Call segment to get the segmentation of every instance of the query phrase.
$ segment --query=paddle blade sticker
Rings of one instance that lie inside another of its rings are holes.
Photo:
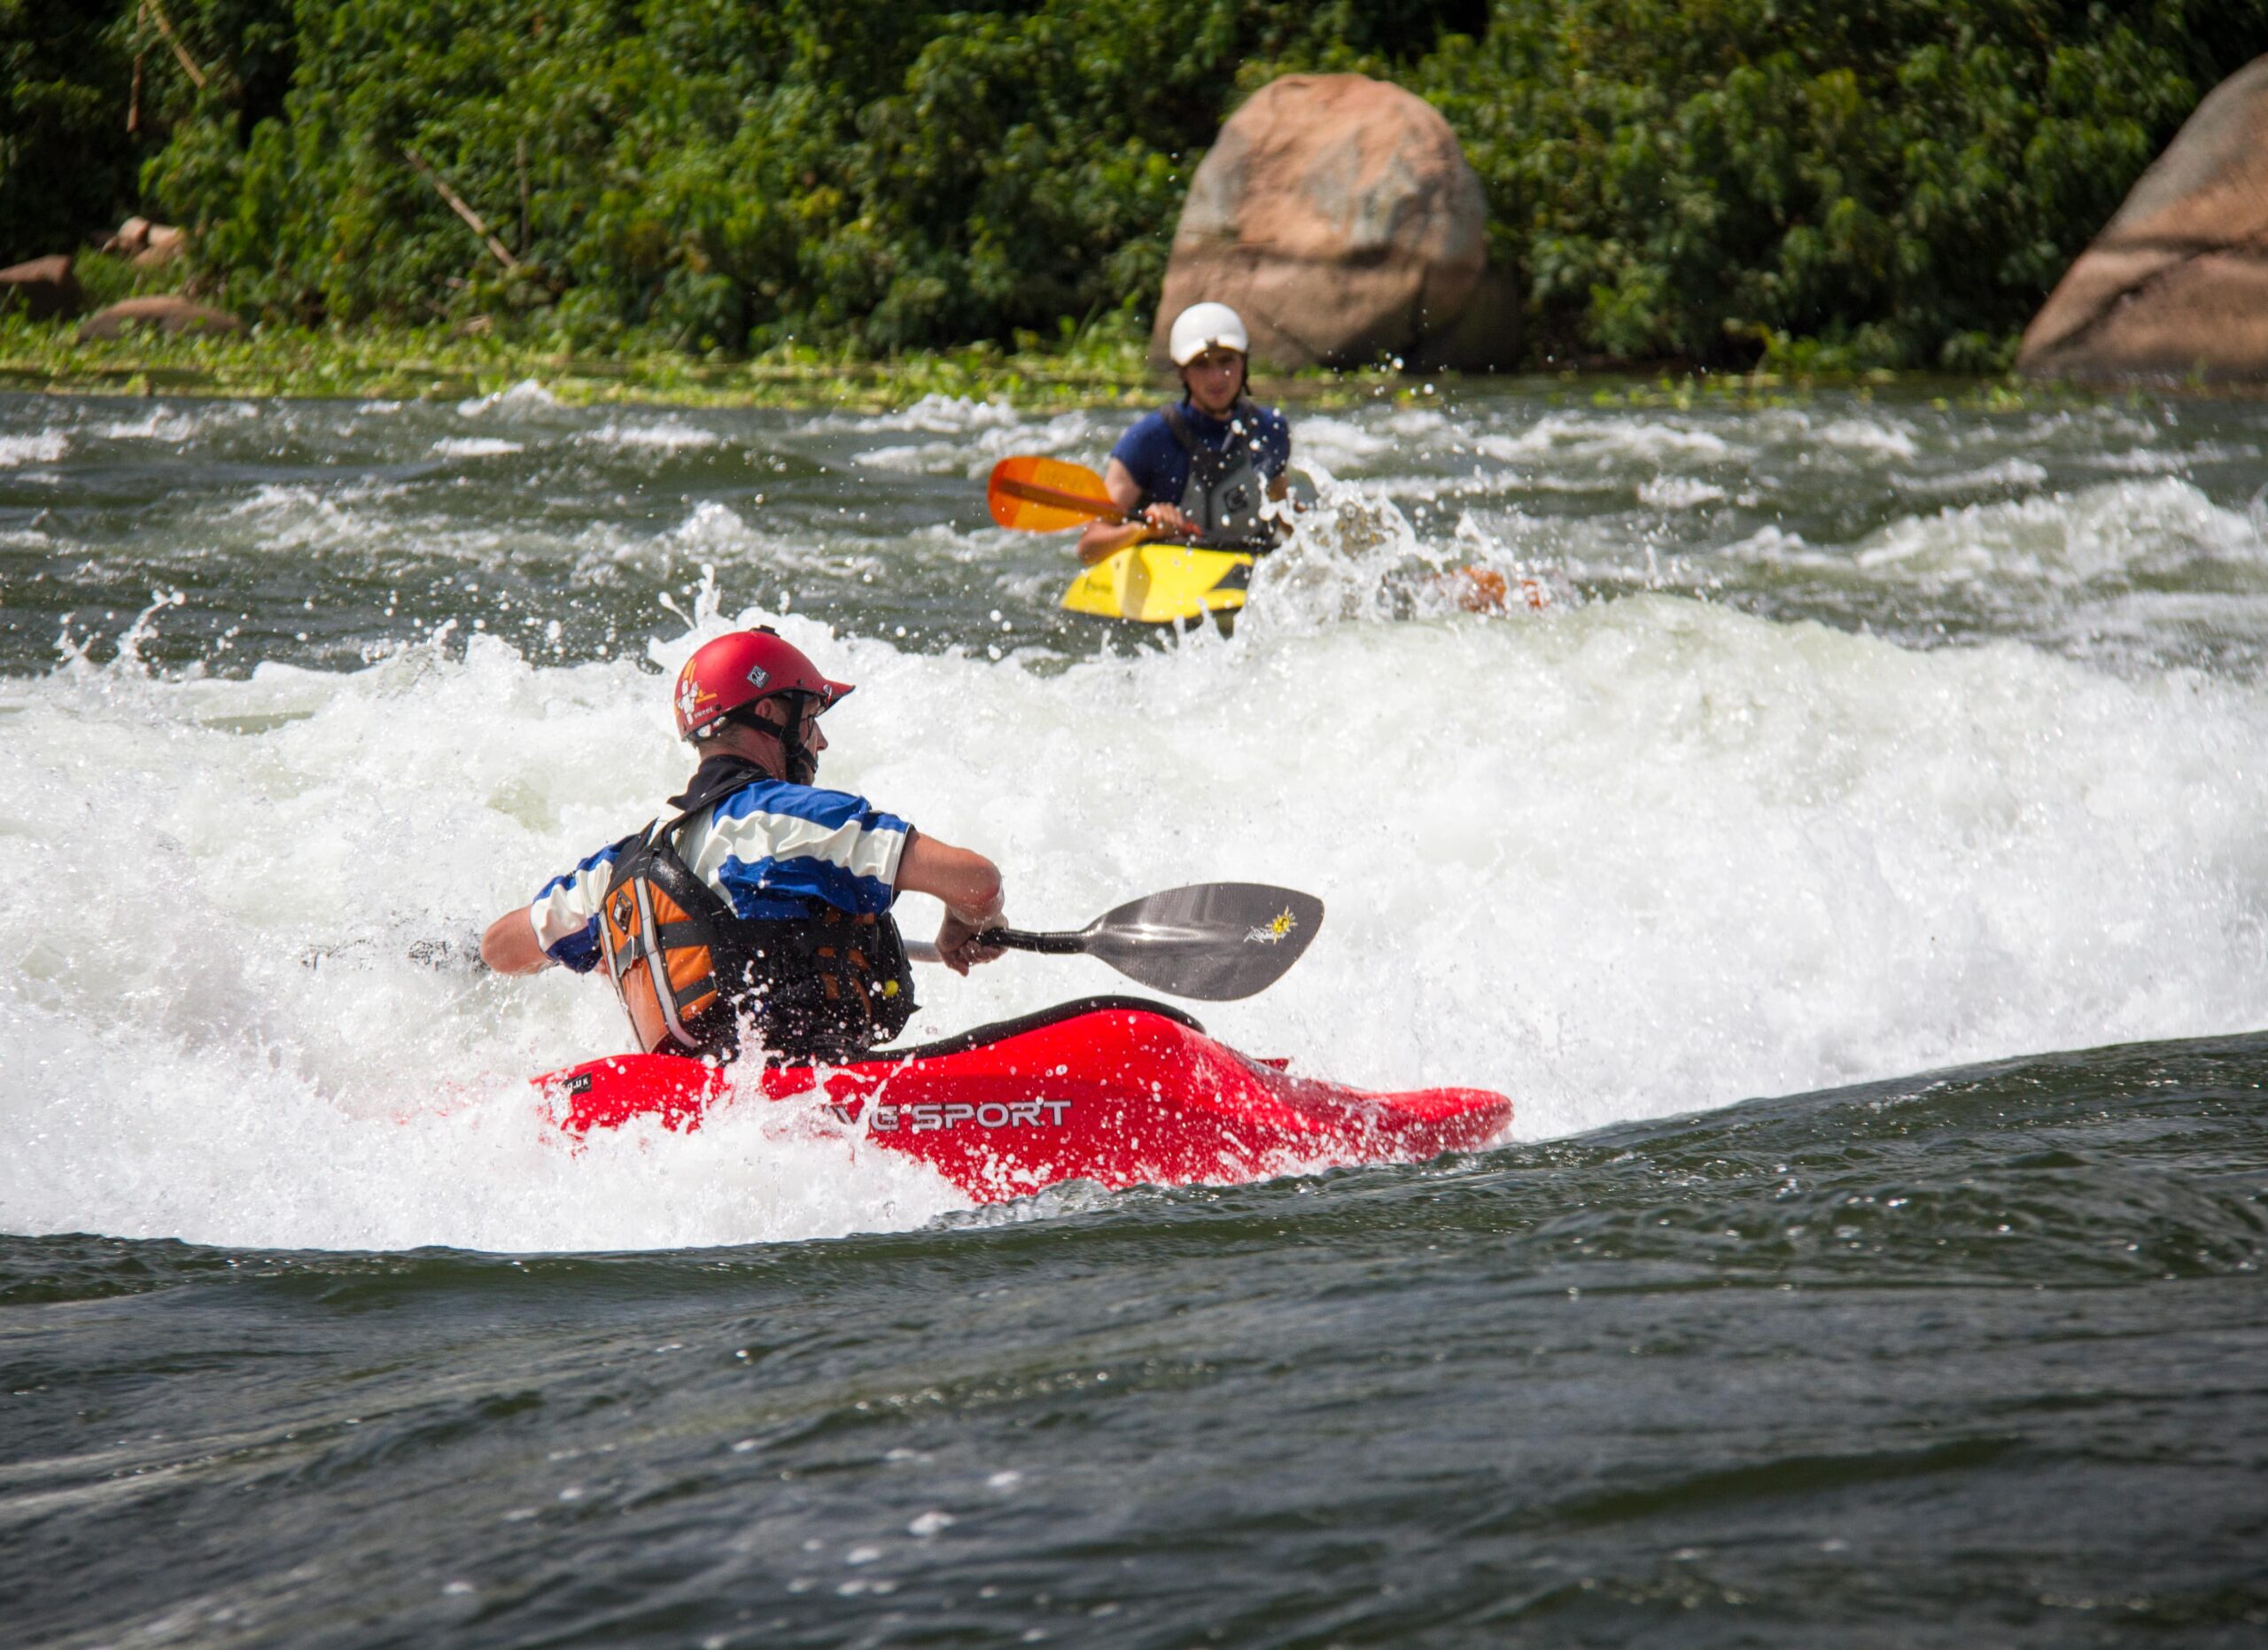
[[[1043,456],[1028,455],[1006,458],[994,466],[988,486],[988,505],[993,520],[1001,526],[1022,531],[1052,532],[1082,526],[1092,519],[1121,519],[1121,512],[1109,497],[1099,477],[1083,465]]]

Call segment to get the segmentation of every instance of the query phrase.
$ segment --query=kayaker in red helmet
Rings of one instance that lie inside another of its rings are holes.
[[[1146,415],[1115,446],[1104,472],[1104,487],[1128,521],[1094,521],[1084,531],[1076,549],[1083,564],[1092,565],[1129,545],[1162,537],[1188,537],[1222,547],[1272,549],[1278,539],[1276,525],[1262,517],[1262,501],[1285,497],[1292,446],[1288,423],[1280,409],[1260,407],[1246,393],[1250,339],[1240,316],[1225,304],[1204,301],[1184,309],[1169,332],[1169,354],[1185,387],[1179,404]]]
[[[914,1009],[912,977],[891,906],[904,891],[934,895],[947,907],[936,943],[943,959],[959,974],[1001,953],[977,936],[1002,923],[1001,875],[988,858],[929,837],[855,795],[813,787],[819,755],[828,746],[818,718],[853,689],[825,677],[805,655],[766,627],[720,636],[697,650],[680,671],[672,694],[678,730],[703,757],[687,790],[669,801],[678,812],[599,851],[543,885],[530,906],[501,915],[483,935],[482,958],[498,972],[526,975],[555,963],[586,972],[604,963],[644,1050],[731,1058],[749,1027],[772,1056],[796,1062],[849,1061],[899,1035]]]

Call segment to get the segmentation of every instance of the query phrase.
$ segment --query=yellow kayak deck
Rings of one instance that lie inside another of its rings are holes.
[[[1214,549],[1159,541],[1128,546],[1084,571],[1073,582],[1060,603],[1066,611],[1103,618],[1149,624],[1183,623],[1213,614],[1234,612],[1243,606],[1255,556],[1248,552]]]

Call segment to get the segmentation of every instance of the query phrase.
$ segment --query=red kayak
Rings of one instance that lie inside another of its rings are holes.
[[[1142,1184],[1242,1183],[1326,1166],[1418,1160],[1483,1145],[1511,1122],[1511,1101],[1494,1092],[1457,1087],[1379,1094],[1287,1073],[1280,1062],[1257,1062],[1216,1042],[1182,1011],[1136,998],[1092,998],[842,1068],[774,1067],[760,1072],[761,1095],[773,1101],[823,1091],[830,1109],[874,1145],[927,1162],[977,1202],[1006,1202],[1065,1180],[1089,1180],[1115,1190]],[[751,1098],[753,1085],[698,1061],[661,1054],[604,1058],[540,1078],[561,1127],[578,1136],[654,1117],[672,1131],[697,1128],[711,1107]]]

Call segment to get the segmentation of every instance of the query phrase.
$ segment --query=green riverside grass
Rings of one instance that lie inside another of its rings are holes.
[[[22,391],[259,397],[455,398],[492,393],[532,380],[570,405],[607,401],[891,410],[930,395],[1007,400],[1019,405],[1137,405],[1155,399],[1163,382],[1131,347],[1106,356],[978,346],[874,360],[791,347],[739,361],[699,358],[664,349],[590,354],[478,334],[459,327],[284,329],[261,325],[241,336],[166,336],[144,328],[118,339],[79,342],[74,323],[43,323],[12,315],[0,320],[0,388]]]
[[[875,358],[791,346],[743,360],[705,359],[660,347],[594,354],[451,326],[255,327],[244,335],[168,336],[144,328],[118,339],[78,341],[75,322],[45,323],[0,315],[0,391],[147,396],[452,400],[491,394],[532,381],[565,405],[617,403],[886,412],[928,397],[1004,401],[1024,409],[1151,407],[1172,394],[1171,376],[1149,366],[1139,345],[1120,342],[1051,347],[1027,333],[1014,350],[986,345]],[[1550,385],[1550,400],[1602,407],[1682,409],[1699,402],[1754,406],[1798,399],[1815,389],[1931,391],[1935,398],[2007,411],[2072,399],[2070,390],[2000,378],[1906,373],[1786,370],[1771,362],[1752,373],[1651,375],[1620,371],[1566,372],[1509,378],[1408,374],[1386,364],[1369,369],[1258,377],[1254,394],[1322,411],[1389,400],[1418,405],[1495,383]]]

